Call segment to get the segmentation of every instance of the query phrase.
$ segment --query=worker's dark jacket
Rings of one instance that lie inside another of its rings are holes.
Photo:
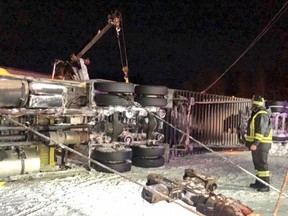
[[[260,108],[259,110],[251,115],[251,117],[248,122],[247,130],[247,134],[245,138],[246,142],[246,146],[249,147],[253,144],[257,146],[261,143],[266,144],[271,144],[272,142],[272,126],[270,120],[270,115],[265,108]]]

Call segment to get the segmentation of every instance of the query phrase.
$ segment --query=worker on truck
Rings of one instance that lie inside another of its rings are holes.
[[[88,70],[86,65],[89,65],[90,63],[90,62],[89,58],[85,59],[81,58],[79,58],[74,54],[70,55],[71,65],[74,71],[74,79],[76,80],[80,80],[82,81],[91,79],[89,77]]]

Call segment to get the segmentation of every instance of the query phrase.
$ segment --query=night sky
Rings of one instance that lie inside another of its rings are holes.
[[[278,12],[287,0],[250,0],[242,1],[236,0],[172,1],[92,1],[60,0],[56,1],[22,0],[1,0],[0,13],[0,66],[11,67],[43,73],[51,73],[53,59],[69,60],[70,55],[81,50],[93,36],[107,24],[107,16],[117,10],[122,13],[124,34],[129,66],[129,78],[132,83],[151,85],[165,85],[170,88],[183,89],[194,91],[203,91],[239,57]],[[263,37],[224,77],[207,92],[213,94],[232,95],[240,97],[249,97],[254,94],[259,94],[271,100],[288,100],[288,51],[287,10]],[[88,67],[90,78],[107,79],[124,82],[115,28],[111,28],[83,57],[90,58],[91,63]]]

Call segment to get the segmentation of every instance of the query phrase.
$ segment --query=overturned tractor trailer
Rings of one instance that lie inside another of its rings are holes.
[[[244,143],[239,142],[239,126],[245,126],[249,114],[250,100],[247,99],[207,94],[171,89],[164,86],[141,85],[103,80],[92,80],[85,82],[69,80],[55,80],[22,76],[11,76],[1,75],[0,84],[0,178],[34,172],[47,171],[64,167],[71,162],[86,164],[91,168],[101,172],[110,172],[110,171],[82,157],[77,156],[63,148],[62,144],[119,172],[125,172],[130,170],[132,165],[145,168],[163,166],[170,156],[180,156],[188,152],[195,152],[199,149],[204,149],[202,145],[214,149],[245,149]],[[271,118],[274,130],[273,143],[271,153],[287,154],[287,145],[286,136],[281,135],[286,133],[284,121],[286,114],[281,108],[273,108],[273,103],[268,103],[272,110]]]
[[[66,81],[17,76],[1,76],[0,83],[0,178],[42,171],[48,171],[55,168],[65,167],[69,160],[73,160],[73,154],[65,149],[61,148],[61,144],[80,152],[86,156],[119,172],[129,171],[132,165],[143,167],[158,167],[164,164],[165,145],[161,119],[165,117],[166,112],[168,88],[164,86],[157,86],[137,85],[130,83],[95,80],[84,82],[70,80]],[[82,158],[82,162],[99,171],[110,172],[98,165]]]
[[[89,168],[93,168],[98,171],[109,172],[104,166],[120,172],[130,171],[132,165],[143,167],[158,167],[164,165],[164,156],[168,148],[164,142],[163,127],[161,119],[165,118],[166,112],[168,89],[164,86],[137,85],[129,82],[128,75],[128,61],[126,55],[121,12],[116,11],[108,16],[107,23],[103,29],[99,30],[89,43],[73,56],[78,60],[110,29],[115,26],[120,51],[121,64],[125,82],[116,82],[104,80],[91,80],[83,82],[76,78],[78,73],[73,66],[76,60],[68,61],[55,60],[51,76],[8,68],[1,68],[0,74],[0,178],[27,173],[43,171],[59,166],[65,168],[69,160],[78,161],[79,157],[75,158],[71,152],[82,154],[80,163],[88,163]],[[91,163],[90,158],[99,163]]]

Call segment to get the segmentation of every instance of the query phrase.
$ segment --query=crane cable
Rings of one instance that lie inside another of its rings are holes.
[[[122,67],[122,70],[124,74],[124,79],[126,83],[129,83],[128,73],[129,69],[128,68],[128,62],[126,48],[124,34],[123,23],[122,16],[121,14],[120,22],[121,23],[116,26],[117,40],[118,38],[118,45],[120,54],[120,58]],[[121,42],[120,35],[120,31],[121,33],[123,46],[122,48]],[[123,54],[122,50],[123,48],[124,54],[125,60],[124,58],[123,60]],[[125,61],[125,63],[124,64],[124,59]]]
[[[227,69],[211,84],[204,90],[200,93],[205,93],[229,71],[244,55],[260,40],[263,36],[271,27],[286,11],[287,9],[288,0],[268,24],[262,31],[253,41],[249,46]]]

